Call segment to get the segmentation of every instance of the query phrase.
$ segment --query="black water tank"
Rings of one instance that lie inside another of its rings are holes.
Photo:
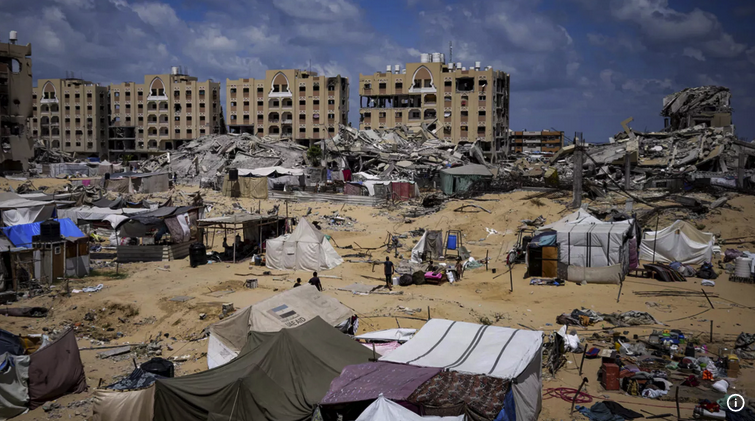
[[[105,172],[104,177],[105,180],[109,180],[111,178],[111,174],[110,173],[106,173]]]
[[[230,168],[228,172],[230,181],[237,181],[238,179],[238,169],[234,168]]]
[[[206,249],[205,245],[199,242],[197,242],[190,245],[189,254],[190,261],[190,265],[193,269],[198,266],[207,264],[207,260]]]
[[[40,230],[39,241],[55,241],[60,240],[61,234],[60,228],[60,224],[58,221],[51,219],[41,222],[40,225]]]
[[[174,364],[170,361],[159,357],[155,357],[150,360],[142,364],[141,364],[140,368],[146,372],[158,375],[163,377],[170,378],[174,377]]]

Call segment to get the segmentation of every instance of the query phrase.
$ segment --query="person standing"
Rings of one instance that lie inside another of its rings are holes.
[[[463,271],[463,265],[460,258],[457,258],[456,264],[455,267],[457,275],[457,280],[461,280],[462,279]]]
[[[384,272],[385,276],[386,286],[389,290],[392,290],[392,276],[395,272],[394,264],[390,260],[388,256],[387,255],[384,265]]]
[[[309,284],[314,286],[320,291],[322,291],[322,287],[321,282],[318,276],[317,272],[313,272],[313,276],[308,282]]]

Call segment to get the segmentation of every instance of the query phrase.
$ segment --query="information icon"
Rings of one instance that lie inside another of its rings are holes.
[[[728,397],[727,402],[727,406],[730,411],[734,412],[738,412],[745,408],[745,400],[741,395],[737,394],[733,394]]]

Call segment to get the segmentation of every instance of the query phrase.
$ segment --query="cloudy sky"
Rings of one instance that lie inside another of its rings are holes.
[[[41,0],[1,0],[0,5],[1,39],[7,39],[7,29],[19,30],[20,43],[32,42],[34,78],[64,77],[66,70],[98,83],[141,81],[144,74],[167,73],[172,65],[183,65],[192,75],[224,82],[226,78],[262,77],[267,68],[311,68],[327,75],[342,74],[352,79],[351,122],[358,121],[357,75],[383,71],[386,65],[419,61],[420,52],[446,52],[450,41],[454,44],[454,60],[469,66],[476,60],[511,74],[511,128],[534,130],[556,128],[571,134],[582,130],[588,141],[601,142],[620,130],[619,121],[631,116],[636,130],[651,130],[663,127],[659,114],[663,96],[685,87],[713,84],[731,87],[738,135],[751,141],[755,136],[755,33],[752,29],[755,7],[753,1],[653,0],[380,0]]]

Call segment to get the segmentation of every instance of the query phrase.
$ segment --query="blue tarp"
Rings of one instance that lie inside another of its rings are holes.
[[[40,234],[40,226],[41,222],[17,225],[9,227],[2,227],[3,234],[12,242],[15,247],[28,248],[32,248],[32,237]],[[61,235],[65,237],[85,237],[82,231],[69,218],[56,219],[60,224]]]
[[[546,231],[546,232],[536,235],[531,241],[528,246],[530,248],[537,248],[547,246],[555,246],[557,243],[557,233],[554,231]]]

